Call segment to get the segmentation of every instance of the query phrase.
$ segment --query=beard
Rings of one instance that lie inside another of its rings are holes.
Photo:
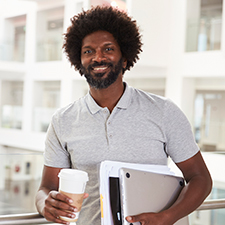
[[[81,70],[85,77],[87,81],[90,86],[96,89],[104,89],[108,87],[116,81],[119,75],[123,70],[123,60],[122,57],[116,65],[114,65],[111,63],[107,63],[103,62],[99,63],[96,62],[88,66],[87,69],[81,65]],[[104,73],[97,73],[93,75],[91,73],[93,67],[97,67],[95,66],[106,66],[110,68],[111,68],[111,70],[105,78],[101,78],[106,74]]]

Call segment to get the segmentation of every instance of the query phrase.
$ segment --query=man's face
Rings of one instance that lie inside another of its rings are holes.
[[[89,84],[91,86],[97,89],[101,89],[106,88],[116,81],[119,75],[122,75],[122,69],[126,67],[126,60],[123,59],[121,51],[119,46],[117,42],[114,38],[112,34],[106,31],[97,31],[90,34],[85,37],[82,42],[81,53],[81,69]]]

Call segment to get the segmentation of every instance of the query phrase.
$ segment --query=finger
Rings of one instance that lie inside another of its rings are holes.
[[[137,216],[130,216],[126,217],[126,219],[129,223],[140,222],[141,222],[141,218],[138,214]]]
[[[75,216],[71,216],[67,213],[59,210],[54,211],[50,210],[49,211],[45,210],[45,216],[46,220],[57,223],[69,225],[70,223],[61,219],[60,219],[59,215],[62,216],[70,218],[75,218]]]
[[[138,222],[136,221],[134,216],[129,216],[125,218],[127,219],[126,220],[131,223],[134,222]]]
[[[59,200],[63,202],[65,202],[69,204],[72,204],[73,202],[73,200],[66,195],[56,191],[51,191],[50,194],[51,197],[57,200]]]
[[[75,207],[71,205],[66,202],[61,201],[57,199],[50,197],[48,197],[45,201],[45,208],[48,212],[49,210],[53,215],[57,216],[59,215],[59,211],[56,212],[58,213],[54,213],[57,211],[53,211],[53,210],[67,211],[71,213],[71,212],[75,212],[77,211],[76,207]]]
[[[88,193],[84,193],[83,199],[84,198],[85,199],[89,197],[89,194]]]

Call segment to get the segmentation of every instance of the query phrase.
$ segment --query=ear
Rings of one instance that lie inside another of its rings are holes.
[[[123,68],[125,69],[127,66],[127,59],[123,58]]]

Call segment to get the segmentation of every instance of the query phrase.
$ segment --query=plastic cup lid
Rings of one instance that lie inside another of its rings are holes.
[[[63,179],[71,180],[72,178],[72,180],[77,179],[84,181],[82,182],[87,182],[89,180],[88,175],[88,173],[84,171],[75,169],[63,169],[59,172],[58,177],[59,177]]]

